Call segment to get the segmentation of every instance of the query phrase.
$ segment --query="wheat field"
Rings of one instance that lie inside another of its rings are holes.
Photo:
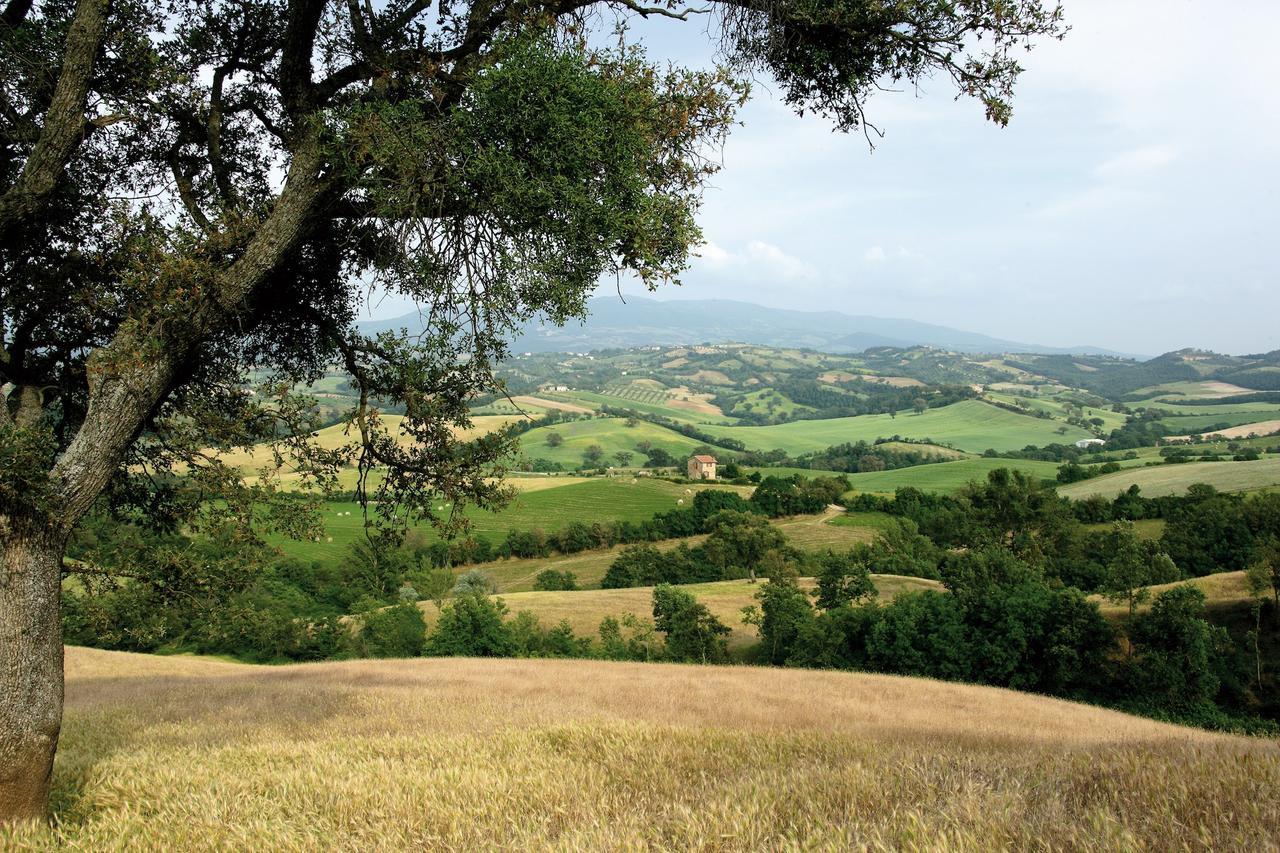
[[[320,849],[795,850],[1274,849],[1280,834],[1280,752],[1274,742],[1213,735],[1071,703],[993,689],[884,676],[769,669],[591,662],[460,659],[332,663],[265,668],[193,658],[163,658],[68,648],[68,708],[56,774],[53,825],[0,831],[0,847],[19,849]]]

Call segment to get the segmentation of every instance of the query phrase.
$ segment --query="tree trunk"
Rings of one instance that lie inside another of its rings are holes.
[[[64,543],[62,534],[45,531],[6,530],[6,520],[0,516],[0,823],[45,818],[54,756],[61,726],[63,694],[63,654],[60,611],[60,569]]]

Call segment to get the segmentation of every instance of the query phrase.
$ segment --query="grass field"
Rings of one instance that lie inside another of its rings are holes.
[[[527,610],[535,614],[546,628],[566,620],[579,636],[597,637],[599,625],[604,618],[629,613],[648,618],[652,612],[653,587],[566,591],[533,591],[500,595],[511,613]],[[742,624],[741,608],[756,604],[755,594],[766,581],[751,583],[745,579],[681,585],[680,589],[692,594],[732,631],[728,638],[730,652],[740,652],[758,642],[757,628]],[[940,584],[929,580],[888,575],[872,575],[882,600],[888,601],[904,590],[939,589]],[[437,615],[434,603],[422,602],[420,606],[432,626]],[[806,578],[800,580],[802,587],[812,588],[813,580]]]
[[[644,457],[637,448],[638,443],[646,441],[673,454],[681,464],[701,443],[673,431],[642,420],[633,427],[628,427],[624,418],[594,418],[590,420],[574,421],[533,429],[521,436],[520,443],[522,453],[532,459],[540,458],[559,463],[567,468],[574,468],[583,463],[585,450],[592,445],[598,445],[604,452],[604,459],[600,464],[606,466],[619,464],[613,457],[619,450],[634,454],[630,464],[634,466],[644,463]],[[563,443],[556,448],[547,444],[547,438],[553,431],[563,438]]]
[[[273,463],[269,449],[264,446],[258,446],[249,451],[242,450],[221,454],[220,459],[229,466],[249,472]],[[360,434],[353,427],[349,430],[347,424],[337,424],[315,432],[314,443],[323,449],[334,449],[357,442]],[[509,423],[519,420],[524,416],[512,415],[478,415],[473,417],[471,428],[455,431],[456,435],[463,439],[472,438],[496,430]],[[404,416],[384,414],[381,418],[383,426],[393,434],[397,434]],[[402,442],[408,440],[401,435]]]
[[[1271,849],[1280,833],[1280,756],[1275,742],[1213,735],[1083,705],[1005,690],[870,674],[580,661],[440,659],[256,667],[197,658],[165,658],[73,648],[67,650],[67,711],[54,779],[55,823],[5,831],[0,847],[52,849],[329,849],[790,850]]]
[[[980,452],[989,448],[1000,450],[1020,449],[1031,444],[1069,443],[1091,435],[1082,429],[1066,426],[1066,433],[1060,434],[1056,431],[1065,425],[1059,422],[1014,413],[977,400],[966,400],[945,407],[929,410],[922,414],[902,413],[892,418],[888,415],[868,415],[846,418],[799,421],[770,426],[713,427],[715,434],[740,440],[749,448],[763,450],[779,448],[791,454],[815,451],[840,443],[873,440],[896,435],[944,442],[965,451]]]
[[[543,558],[501,560],[473,566],[460,567],[458,571],[475,568],[489,576],[501,593],[531,591],[538,573],[547,569],[574,572],[578,586],[585,589],[598,587],[609,566],[626,546],[619,545],[612,548]],[[885,526],[890,516],[880,513],[828,513],[779,519],[771,522],[786,535],[790,544],[805,551],[846,550],[857,544],[872,541]],[[692,546],[702,542],[705,536],[695,536],[652,543],[661,550],[673,548],[682,543]]]
[[[1173,583],[1155,585],[1148,587],[1150,595],[1147,601],[1139,606],[1139,610],[1148,610],[1152,600],[1160,593],[1181,585],[1190,585],[1200,589],[1205,594],[1206,608],[1217,609],[1241,605],[1250,601],[1252,597],[1249,591],[1244,571],[1235,571],[1212,574]],[[1127,604],[1110,602],[1100,595],[1095,595],[1090,597],[1098,602],[1103,613],[1114,619],[1128,615]]]
[[[973,458],[949,462],[928,464],[886,471],[847,475],[855,492],[891,493],[900,487],[909,486],[928,492],[941,493],[953,492],[970,482],[984,480],[990,471],[1000,468],[1009,468],[1023,471],[1036,478],[1053,480],[1059,467],[1057,463],[1028,460],[1017,460],[997,458]]]
[[[1030,397],[990,390],[985,394],[989,398],[1011,404],[1024,406],[1033,411],[1039,411],[1061,420],[1066,420],[1069,401],[1056,394],[1049,394]],[[1105,407],[1086,407],[1083,414],[1087,418],[1100,418],[1104,421],[1103,431],[1108,432],[1123,425],[1127,416]]]
[[[1280,431],[1280,420],[1267,420],[1269,421],[1253,422],[1200,434],[1201,438],[1241,439],[1250,438],[1275,437]]]
[[[1059,495],[1079,499],[1097,494],[1110,498],[1136,484],[1144,496],[1153,497],[1183,493],[1193,483],[1206,483],[1222,491],[1250,491],[1280,484],[1280,458],[1273,457],[1247,462],[1199,462],[1132,468],[1058,488]]]
[[[676,509],[681,501],[688,501],[688,491],[712,487],[699,485],[685,486],[659,480],[623,477],[601,478],[572,478],[560,486],[561,478],[551,478],[541,481],[547,487],[529,489],[518,494],[509,506],[496,514],[472,509],[466,511],[473,524],[473,535],[486,537],[496,544],[511,530],[541,529],[550,534],[574,521],[587,523],[624,520],[639,521],[651,518],[655,513]],[[276,537],[269,540],[289,554],[305,560],[328,562],[342,559],[351,543],[364,535],[363,518],[358,504],[351,502],[334,502],[324,505],[326,532],[320,541],[296,541]],[[432,537],[435,531],[423,527]],[[717,484],[717,488],[736,488]],[[749,491],[744,487],[737,487],[739,491]]]
[[[628,396],[612,394],[607,391],[603,393],[584,391],[560,392],[550,395],[556,399],[566,400],[582,406],[589,406],[596,410],[605,405],[630,409],[643,413],[661,416],[685,423],[696,424],[712,423],[717,424],[735,424],[736,419],[706,411],[695,411],[673,404],[673,398],[669,395],[661,395],[655,403],[647,399],[636,399],[638,392]]]

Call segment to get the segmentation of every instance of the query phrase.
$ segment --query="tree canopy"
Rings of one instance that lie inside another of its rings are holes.
[[[392,530],[410,516],[457,528],[464,504],[497,505],[510,435],[460,440],[470,396],[495,387],[493,370],[515,325],[536,314],[557,323],[582,314],[586,297],[603,277],[631,273],[652,286],[678,277],[700,236],[695,220],[700,194],[752,74],[770,74],[795,110],[820,112],[841,129],[867,129],[866,100],[876,89],[942,74],[1004,124],[1022,47],[1062,32],[1060,8],[1034,0],[713,0],[704,10],[668,0],[649,7],[632,0],[395,0],[379,5],[321,0],[74,0],[9,0],[0,11],[0,395],[0,568],[11,581],[0,585],[0,820],[42,812],[60,717],[61,661],[57,604],[66,536],[104,491],[115,509],[170,526],[216,514],[305,536],[316,519],[295,501],[271,501],[272,481],[247,483],[215,458],[218,451],[271,440],[311,484],[332,485],[339,469],[352,464]],[[707,19],[724,62],[708,71],[657,67],[621,26],[616,39],[599,36],[632,15]],[[333,363],[344,365],[359,392],[347,445],[316,447],[310,404],[291,390]],[[426,317],[424,335],[363,335],[355,321],[366,301],[383,292],[411,298]],[[378,413],[390,403],[406,411],[395,430]]]

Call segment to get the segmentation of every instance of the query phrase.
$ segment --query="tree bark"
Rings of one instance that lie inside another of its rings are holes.
[[[85,108],[94,65],[100,49],[107,23],[109,0],[78,0],[68,33],[58,81],[45,118],[41,136],[30,153],[17,180],[0,197],[0,240],[8,243],[21,222],[38,214],[60,180],[73,153],[85,136]]]
[[[45,816],[53,761],[61,724],[63,685],[60,591],[62,555],[69,534],[118,469],[151,413],[172,393],[179,365],[198,351],[204,339],[231,320],[306,233],[331,184],[321,176],[325,156],[317,141],[312,141],[295,155],[284,191],[242,255],[218,277],[214,291],[205,295],[184,319],[164,326],[164,346],[144,345],[145,332],[134,323],[123,326],[111,344],[95,353],[89,362],[89,405],[81,426],[50,472],[57,494],[56,508],[41,520],[0,517],[0,823]],[[23,421],[35,422],[39,411]]]
[[[20,523],[13,530],[9,520],[0,515],[0,822],[41,819],[45,817],[54,755],[61,726],[63,695],[63,654],[60,617],[60,568],[65,539],[61,533],[44,529],[27,529]]]

